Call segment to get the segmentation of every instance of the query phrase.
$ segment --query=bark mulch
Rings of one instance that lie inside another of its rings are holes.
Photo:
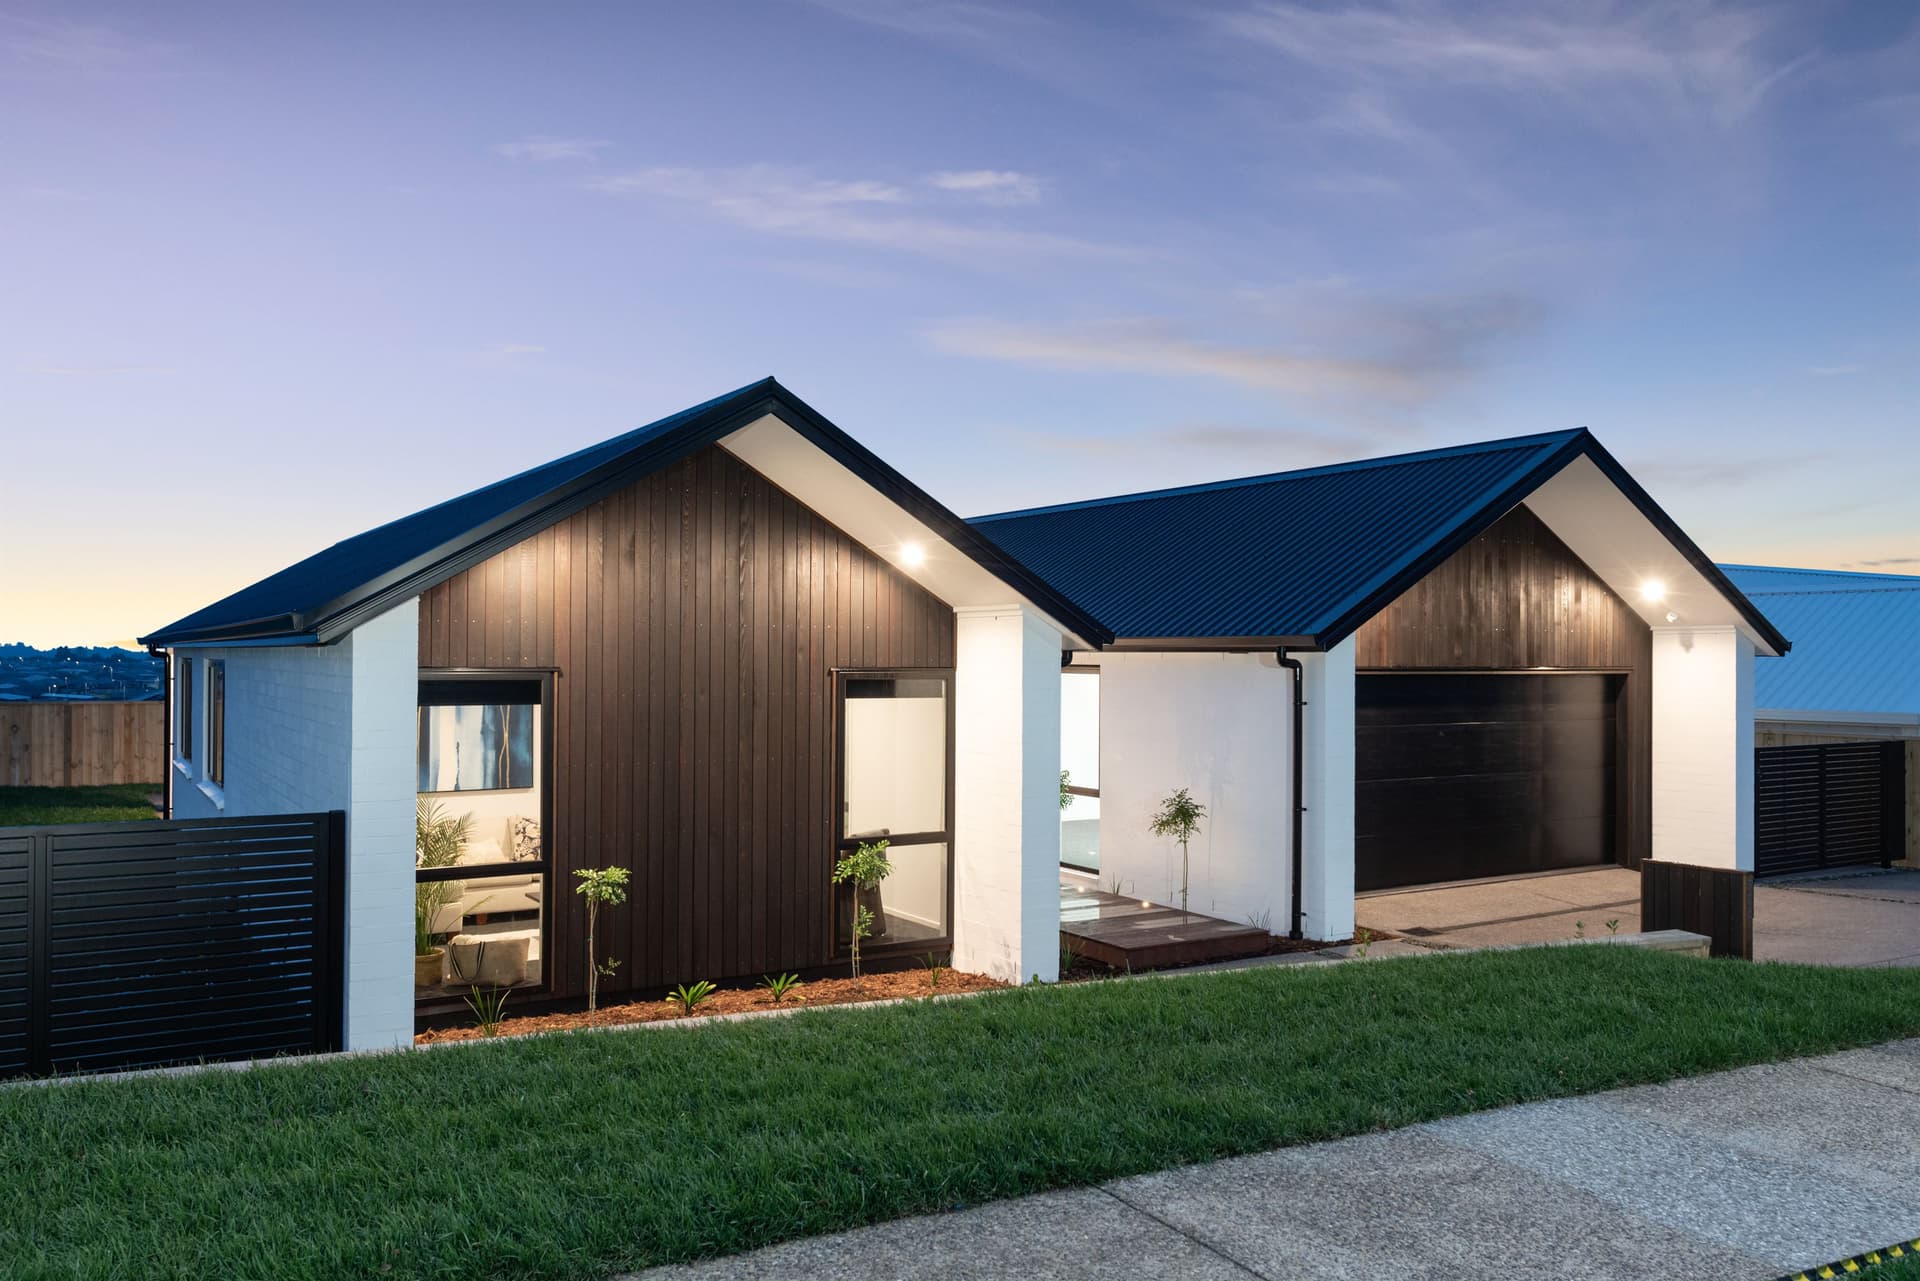
[[[603,1006],[591,1018],[583,1011],[518,1016],[509,1013],[497,1032],[499,1037],[704,1017],[781,1009],[796,1009],[983,991],[1006,987],[1006,983],[977,974],[942,968],[935,988],[930,971],[924,969],[866,974],[858,982],[850,978],[819,979],[799,984],[777,1007],[764,988],[720,988],[689,1015],[682,1015],[678,1006],[659,999]],[[481,1038],[478,1027],[464,1026],[420,1032],[414,1039],[419,1045]]]

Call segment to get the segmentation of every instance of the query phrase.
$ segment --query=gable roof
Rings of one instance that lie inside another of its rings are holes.
[[[344,540],[139,639],[150,648],[200,644],[326,644],[338,639],[354,627],[575,512],[761,418],[772,415],[1082,639],[1098,646],[1111,637],[1097,621],[779,384],[769,377],[629,432]]]
[[[1438,564],[1577,458],[1588,457],[1771,647],[1784,652],[1788,643],[1584,428],[998,514],[975,519],[995,541],[1102,620],[1125,646],[1217,648],[1232,643],[1326,649],[1340,642]]]
[[[1728,564],[1722,566],[1729,578],[1797,639],[1796,648],[1786,661],[1760,664],[1755,676],[1755,706],[1778,710],[1920,715],[1920,666],[1911,658],[1915,637],[1920,634],[1920,577]]]

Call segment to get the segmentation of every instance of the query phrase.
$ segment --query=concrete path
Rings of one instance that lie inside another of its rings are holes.
[[[1355,906],[1360,925],[1401,934],[1427,947],[1458,948],[1545,942],[1573,937],[1580,922],[1589,938],[1605,934],[1607,920],[1618,920],[1620,934],[1639,930],[1639,873],[1609,866],[1575,873],[1455,885],[1362,897]],[[1920,965],[1920,870],[1871,868],[1765,880],[1755,886],[1755,959],[1850,966]]]
[[[1399,1130],[1199,1166],[800,1241],[706,1264],[647,1272],[656,1281],[798,1277],[888,1281],[897,1278],[1184,1278],[1447,1279],[1677,1277],[1764,1281],[1920,1234],[1920,1039],[1813,1059],[1468,1116]]]
[[[1920,966],[1920,870],[1871,868],[1847,873],[1824,873],[1769,880],[1755,887],[1755,959],[1822,964]]]

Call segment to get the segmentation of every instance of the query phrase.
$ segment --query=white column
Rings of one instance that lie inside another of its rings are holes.
[[[1323,654],[1300,653],[1305,699],[1304,802],[1303,931],[1307,938],[1327,940],[1350,938],[1354,928],[1355,858],[1355,645],[1351,636]]]
[[[1013,982],[1057,979],[1059,947],[1059,856],[1060,632],[1028,608],[1011,606],[957,610],[955,701],[954,966]]]
[[[412,952],[416,759],[415,733],[418,686],[418,599],[407,602],[356,628],[344,644],[351,644],[351,795],[347,827],[345,982],[347,1049],[369,1049],[411,1045],[413,1032]]]
[[[1743,870],[1753,869],[1754,743],[1754,645],[1735,627],[1655,628],[1652,639],[1651,792],[1652,854],[1656,859]]]

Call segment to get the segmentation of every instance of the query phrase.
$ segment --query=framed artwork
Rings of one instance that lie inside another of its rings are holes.
[[[418,792],[444,792],[525,789],[535,786],[533,725],[538,708],[528,704],[464,704],[423,706],[418,709]]]

